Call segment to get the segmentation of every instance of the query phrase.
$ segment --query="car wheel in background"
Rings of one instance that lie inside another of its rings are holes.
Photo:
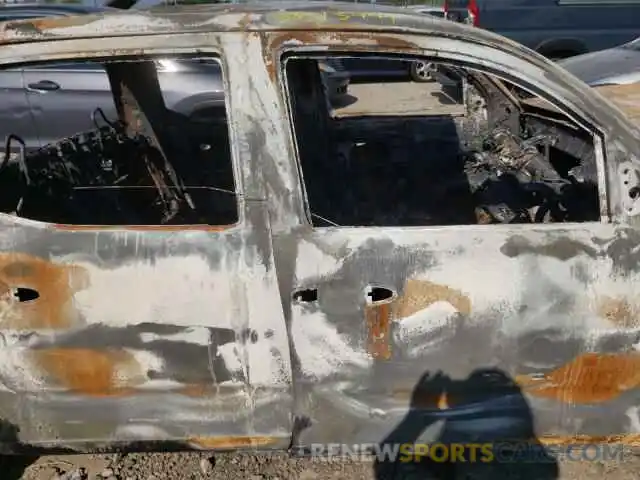
[[[548,54],[542,54],[551,60],[555,62],[574,56],[579,54],[578,52],[564,51],[555,51]]]
[[[410,75],[413,81],[418,82],[428,82],[433,80],[431,73],[433,69],[433,64],[429,62],[417,61],[413,61],[410,66]]]

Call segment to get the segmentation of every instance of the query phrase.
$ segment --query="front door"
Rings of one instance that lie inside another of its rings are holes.
[[[64,150],[73,178],[55,169],[56,159],[31,159],[30,182],[41,190],[28,190],[20,211],[0,213],[0,291],[0,328],[4,342],[0,348],[3,422],[13,425],[20,436],[6,441],[70,446],[80,449],[99,444],[108,447],[154,441],[172,442],[179,447],[203,448],[286,447],[290,441],[291,409],[289,349],[275,274],[265,202],[260,200],[261,193],[243,177],[250,153],[234,148],[246,132],[229,128],[224,139],[217,138],[218,150],[190,160],[202,170],[184,185],[202,221],[187,225],[162,225],[160,217],[153,217],[154,207],[146,195],[155,188],[143,172],[96,148],[115,148],[107,130],[89,147],[81,142]],[[118,58],[103,59],[105,48],[131,55],[152,49],[148,38],[102,39],[99,45],[101,61],[118,62]],[[45,62],[63,43],[73,51],[86,51],[88,44],[71,40],[27,46],[24,59]],[[231,86],[243,67],[220,55],[221,46],[213,45],[217,52],[196,54],[221,63]],[[144,225],[117,224],[119,211],[139,215]],[[204,51],[213,47],[211,37],[184,39]],[[77,211],[92,224],[73,224],[68,218]],[[227,90],[227,106],[241,93]],[[137,60],[128,56],[126,68],[135,68]],[[127,178],[116,174],[119,168],[130,168]],[[89,119],[95,105],[87,105],[85,116]],[[110,224],[105,225],[101,213],[107,212]],[[143,176],[131,183],[136,172]],[[50,191],[58,194],[46,201]],[[144,92],[155,88],[150,82]],[[229,126],[234,116],[227,113]],[[185,53],[195,57],[191,47]],[[56,183],[47,183],[55,174]]]
[[[529,194],[519,197],[505,179],[476,188],[492,138],[514,138],[517,146],[519,129],[509,130],[508,122],[488,131],[484,127],[501,116],[481,111],[477,95],[465,95],[469,105],[460,105],[434,84],[353,82],[341,108],[323,114],[322,88],[313,88],[313,54],[297,51],[285,62],[293,125],[309,209],[309,220],[292,234],[275,237],[295,260],[291,275],[291,333],[296,359],[297,413],[307,421],[295,443],[370,443],[393,437],[397,443],[442,440],[470,442],[552,435],[566,439],[577,433],[595,436],[631,430],[625,410],[634,406],[630,398],[619,404],[622,393],[638,383],[628,369],[637,359],[626,354],[635,341],[628,298],[632,288],[618,272],[624,243],[616,227],[606,221],[606,195],[596,195],[597,174],[564,200],[567,204],[552,215],[569,219],[569,223],[550,223],[546,207],[533,208]],[[582,162],[594,162],[602,153],[589,132],[577,133],[560,135],[555,159],[586,153]],[[591,139],[590,150],[572,150],[565,138]],[[525,117],[532,129],[540,121],[539,114]],[[423,410],[418,417],[406,413],[409,405]],[[465,152],[475,149],[486,152],[470,159]],[[482,136],[472,136],[480,123]],[[487,142],[471,143],[483,137]]]

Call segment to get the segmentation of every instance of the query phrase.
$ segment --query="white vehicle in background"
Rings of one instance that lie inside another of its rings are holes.
[[[612,48],[584,54],[568,58],[558,62],[561,66],[580,79],[591,86],[636,84],[640,82],[640,36],[638,38],[628,43]]]

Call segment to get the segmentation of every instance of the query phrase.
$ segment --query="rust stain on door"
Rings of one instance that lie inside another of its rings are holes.
[[[386,360],[391,358],[390,329],[392,310],[390,302],[385,304],[367,306],[365,312],[368,334],[368,353],[375,359],[382,359]]]
[[[409,279],[406,283],[403,294],[398,300],[396,304],[396,315],[398,319],[410,316],[427,307],[437,302],[448,302],[461,313],[468,315],[471,313],[471,303],[469,297],[464,294],[460,291],[449,287],[445,285],[439,284],[424,280]]]
[[[74,265],[57,264],[41,258],[21,253],[0,253],[0,329],[19,329],[23,330],[42,329],[67,329],[80,322],[73,304],[73,294],[88,287],[90,274],[82,267]],[[26,295],[20,294],[26,291]]]
[[[129,395],[133,393],[133,389],[146,381],[146,373],[131,352],[121,349],[111,349],[49,348],[30,350],[30,356],[37,370],[44,373],[45,378],[55,387],[62,387],[72,392],[92,396],[104,397]]]
[[[387,302],[378,302],[372,305],[367,305],[365,309],[365,315],[367,330],[367,351],[373,358],[386,360],[391,358],[391,326],[394,321],[399,321],[424,309],[437,302],[448,302],[461,313],[467,315],[471,313],[471,303],[469,298],[460,291],[443,285],[424,280],[409,279],[406,283],[402,295]]]
[[[516,376],[516,381],[531,395],[552,399],[567,403],[603,403],[614,399],[627,391],[640,386],[640,353],[610,354],[587,353],[577,357],[571,362],[539,378],[529,375]]]

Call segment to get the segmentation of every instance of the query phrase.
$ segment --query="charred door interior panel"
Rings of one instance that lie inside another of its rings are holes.
[[[459,64],[439,64],[438,71],[449,78],[466,79],[467,91],[460,97],[457,113],[415,112],[417,106],[384,105],[385,89],[400,88],[377,77],[368,79],[371,91],[377,83],[381,94],[356,99],[355,107],[329,110],[323,96],[326,91],[315,64],[317,57],[287,58],[284,64],[290,95],[291,120],[307,195],[310,225],[283,239],[296,244],[293,289],[314,289],[314,302],[292,302],[291,329],[296,362],[295,379],[300,393],[295,411],[306,422],[295,441],[301,446],[316,442],[379,442],[403,425],[422,439],[473,442],[550,435],[607,435],[627,428],[624,412],[590,408],[618,400],[618,395],[600,396],[613,380],[601,376],[591,397],[574,402],[566,400],[590,388],[587,373],[571,377],[585,352],[623,357],[637,338],[632,327],[621,327],[611,306],[632,288],[621,268],[623,240],[629,233],[601,219],[594,133],[577,126],[566,115],[525,107],[525,90]],[[406,424],[409,404],[422,411],[423,428]],[[425,88],[425,97],[435,86],[424,83],[410,88]],[[447,419],[444,429],[426,426]]]
[[[236,186],[224,97],[220,95],[222,69],[202,68],[200,85],[209,81],[220,102],[214,109],[208,96],[206,109],[191,117],[173,110],[164,102],[152,57],[70,59],[67,63],[96,63],[110,75],[106,91],[85,97],[86,115],[95,128],[77,132],[72,121],[60,139],[12,159],[6,158],[0,166],[1,233],[0,238],[0,332],[5,341],[0,349],[1,419],[19,427],[19,437],[4,440],[1,449],[18,449],[20,443],[49,443],[84,450],[109,442],[108,448],[126,448],[139,442],[168,441],[181,448],[286,447],[290,420],[290,358],[272,257],[264,252],[270,250],[267,216],[257,209],[249,216]],[[8,122],[1,126],[3,135],[20,147],[25,143]],[[101,108],[108,93],[117,107],[111,116]],[[208,66],[220,60],[208,56],[205,63],[193,56],[179,60]],[[51,99],[51,108],[65,108]],[[54,131],[65,129],[61,119]],[[190,97],[187,84],[182,95]]]

